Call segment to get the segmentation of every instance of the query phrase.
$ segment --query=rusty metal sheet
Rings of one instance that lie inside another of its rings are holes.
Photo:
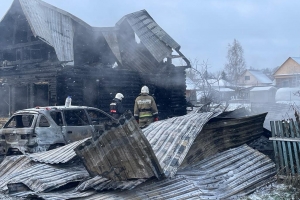
[[[205,158],[213,155],[217,153],[246,143],[254,140],[260,137],[264,132],[263,128],[263,124],[267,113],[255,115],[238,118],[213,118],[204,126],[203,130],[199,133],[192,146],[190,150],[184,159],[182,166],[190,165],[201,160]]]
[[[32,160],[38,162],[48,163],[51,164],[66,163],[73,159],[77,156],[74,150],[75,148],[90,138],[87,138],[82,140],[74,142],[64,146],[51,150],[43,152],[35,153],[26,155]]]
[[[90,174],[93,176],[99,175],[116,181],[122,181],[130,179],[148,178],[153,176],[160,177],[162,173],[162,171],[154,153],[147,139],[146,139],[131,113],[126,113],[119,121],[120,123],[111,122],[111,124],[106,124],[104,132],[93,135],[92,138],[83,143],[76,148],[75,149],[76,154],[81,158]]]

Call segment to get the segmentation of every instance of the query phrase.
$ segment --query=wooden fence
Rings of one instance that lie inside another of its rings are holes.
[[[272,137],[268,139],[273,141],[275,160],[278,178],[288,180],[286,179],[291,179],[299,181],[300,173],[299,153],[300,151],[300,138],[299,125],[297,121],[289,120],[290,121],[283,120],[285,121],[272,121],[270,122],[272,134]]]

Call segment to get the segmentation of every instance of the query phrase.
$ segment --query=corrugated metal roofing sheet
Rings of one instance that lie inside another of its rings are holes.
[[[263,124],[267,113],[262,114],[242,117],[236,118],[226,118],[226,116],[223,118],[214,118],[205,124],[201,132],[197,136],[188,153],[185,157],[182,165],[187,166],[204,159],[215,154],[226,150],[230,148],[238,146],[254,140],[260,137],[264,132],[263,128]]]
[[[190,166],[177,173],[179,175],[184,175],[188,180],[193,180],[203,193],[200,199],[231,199],[248,194],[254,191],[256,188],[268,183],[273,180],[275,173],[275,165],[270,158],[246,145],[243,145],[236,148],[228,150],[205,159],[192,166]]]
[[[90,174],[93,176],[100,175],[115,181],[122,181],[130,179],[148,178],[153,176],[160,177],[162,171],[149,143],[136,122],[133,116],[128,112],[119,119],[119,123],[105,124],[105,131],[102,133],[96,134],[90,139],[83,143],[75,149],[76,154],[81,158]]]
[[[64,166],[59,166],[59,167],[47,164],[39,163],[34,163],[31,167],[23,170],[11,175],[11,179],[9,180],[9,184],[17,184],[21,183],[25,185],[33,191],[38,192],[50,191],[65,185],[71,182],[78,182],[83,180],[89,177],[89,175],[84,166],[80,165],[69,167],[71,166],[62,167]]]
[[[205,159],[193,165],[178,171],[175,177],[162,180],[149,180],[135,188],[128,191],[107,191],[98,193],[78,192],[74,191],[66,192],[61,191],[53,193],[35,193],[35,195],[45,199],[68,199],[75,198],[87,200],[114,199],[200,199],[237,199],[252,192],[257,188],[266,184],[274,180],[275,170],[275,165],[268,157],[246,145],[241,146],[228,150]],[[25,197],[29,194],[25,192],[17,194],[21,197]]]
[[[194,141],[196,137],[200,132],[205,123],[212,117],[214,113],[210,112],[201,113],[193,112],[195,113],[190,113],[184,116],[170,118],[168,119],[152,123],[146,128],[142,130],[144,134],[148,140],[155,154],[164,173],[168,177],[174,176],[178,168],[181,164],[189,150]]]
[[[84,191],[90,189],[94,189],[100,191],[104,190],[113,189],[129,190],[146,181],[148,179],[136,179],[125,181],[116,181],[110,180],[106,178],[100,176],[96,176],[83,182],[78,185],[75,189],[75,191]]]
[[[93,139],[88,140],[76,148],[75,151],[83,161],[92,176],[100,175],[113,180],[126,180],[134,178],[148,178],[154,176],[159,177],[163,174],[168,177],[174,175],[184,159],[196,137],[200,132],[204,124],[212,117],[218,116],[221,112],[211,112],[199,113],[195,111],[185,116],[177,117],[159,121],[151,124],[141,132],[134,119],[131,115],[127,115],[125,123],[121,126],[117,124],[113,125],[100,136],[93,136]]]
[[[154,59],[152,59],[148,56],[143,53],[145,52],[140,51],[140,49],[135,46],[136,45],[129,42],[127,42],[122,53],[122,57],[123,65],[133,70],[146,74],[150,74],[154,72],[159,73],[156,71],[158,71],[157,67],[159,63]],[[125,40],[121,34],[120,36],[121,40]]]
[[[76,157],[76,154],[74,150],[75,148],[90,138],[87,138],[82,140],[74,142],[64,146],[48,151],[30,154],[27,154],[27,155],[30,159],[34,161],[47,163],[52,164],[65,163],[71,160],[75,157]]]
[[[74,62],[73,42],[74,32],[73,22],[72,21],[73,17],[68,13],[48,4],[38,0],[18,0],[34,35],[37,36],[50,45],[54,47],[57,56],[60,61]],[[79,20],[79,19],[74,17],[74,19]]]
[[[7,185],[13,176],[13,174],[15,174],[21,171],[30,167],[31,166],[30,159],[27,157],[23,155],[21,156],[8,156],[1,162],[0,167],[0,191],[4,191],[8,189],[7,186]]]
[[[171,48],[179,50],[181,46],[171,38],[151,17],[146,10],[140,10],[142,11],[135,12],[127,15],[122,18],[117,24],[121,24],[125,20],[127,20],[136,34],[137,34],[141,41],[145,46],[158,62],[161,62],[165,58],[171,55],[172,51]]]

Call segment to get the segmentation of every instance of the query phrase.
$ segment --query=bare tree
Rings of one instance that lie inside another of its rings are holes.
[[[229,80],[237,86],[238,80],[241,74],[245,71],[246,67],[244,56],[244,52],[242,47],[240,43],[235,39],[234,40],[232,44],[228,44],[228,51],[227,56],[228,62],[225,66],[225,71],[227,75]]]
[[[199,61],[196,59],[193,60],[195,61],[191,61],[191,66],[192,66],[186,74],[195,84],[197,86],[197,90],[200,92],[202,97],[200,101],[205,104],[213,101],[213,90],[210,82],[209,81],[210,78],[213,78],[210,76],[212,76],[208,71],[209,66],[208,61],[203,61],[203,62],[199,64]]]

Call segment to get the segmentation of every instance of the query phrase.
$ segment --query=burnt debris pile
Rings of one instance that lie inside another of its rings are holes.
[[[75,142],[59,148],[44,152],[17,156],[7,156],[0,165],[0,191],[15,197],[54,199],[157,199],[221,199],[236,198],[251,193],[256,189],[274,180],[275,165],[269,157],[247,145],[252,142],[263,134],[263,125],[266,114],[250,115],[242,115],[241,111],[231,111],[219,106],[218,108],[211,108],[201,112],[201,108],[182,116],[158,121],[141,130],[129,111],[117,121],[107,123],[104,128],[90,138]]]

